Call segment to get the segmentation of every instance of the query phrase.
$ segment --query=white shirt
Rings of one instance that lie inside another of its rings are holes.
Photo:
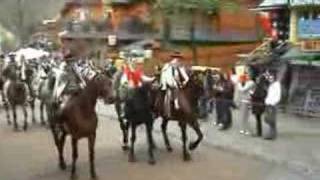
[[[178,65],[177,59],[173,59],[170,63],[165,64],[161,72],[161,76],[160,81],[162,86],[162,90],[166,90],[168,85],[171,87],[178,88],[177,80],[179,75],[179,74],[176,70],[178,67],[181,74],[182,77],[183,75],[184,82],[181,83],[186,84],[189,80],[189,78],[186,72],[185,68]]]
[[[265,100],[265,103],[266,105],[275,106],[280,102],[281,98],[281,85],[279,81],[276,81],[271,84],[270,85],[267,92],[267,96]]]
[[[237,85],[237,89],[239,93],[241,103],[242,102],[244,102],[249,103],[250,101],[251,96],[250,96],[253,92],[253,90],[255,86],[255,85],[254,81],[250,80],[246,82],[245,83],[243,86],[241,82],[240,81]]]

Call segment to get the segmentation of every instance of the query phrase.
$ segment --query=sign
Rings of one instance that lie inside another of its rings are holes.
[[[320,0],[290,0],[290,5],[292,6],[296,6],[311,5],[320,5]]]
[[[320,38],[320,19],[313,20],[299,19],[298,24],[298,34],[299,38],[309,39]]]
[[[108,38],[108,45],[111,46],[115,46],[117,42],[117,38],[116,35],[109,35]]]
[[[320,40],[309,40],[305,41],[302,41],[301,48],[302,51],[307,52],[319,52],[320,50]]]

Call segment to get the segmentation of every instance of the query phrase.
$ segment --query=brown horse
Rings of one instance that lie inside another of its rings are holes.
[[[59,156],[59,166],[63,171],[66,167],[63,152],[65,141],[66,135],[69,134],[71,135],[72,143],[72,165],[71,178],[75,178],[76,167],[76,163],[78,156],[78,151],[77,144],[79,139],[84,138],[88,138],[89,153],[90,163],[90,172],[92,178],[96,178],[96,175],[94,161],[95,152],[94,149],[96,136],[97,122],[98,121],[96,111],[95,113],[95,108],[98,98],[103,97],[106,103],[110,103],[113,101],[112,84],[111,80],[103,74],[97,74],[93,79],[89,81],[86,87],[78,94],[73,96],[66,102],[64,106],[61,106],[55,114],[53,119],[51,119],[51,126],[56,145],[58,150]]]
[[[27,105],[27,87],[25,83],[21,81],[20,75],[21,73],[20,68],[15,64],[11,64],[6,67],[5,68],[2,75],[6,78],[6,82],[7,86],[5,90],[4,94],[6,94],[6,98],[7,102],[5,102],[5,107],[8,124],[10,125],[11,123],[10,117],[9,110],[11,107],[14,124],[14,130],[18,132],[19,129],[17,121],[17,106],[21,106],[24,116],[24,124],[23,128],[26,132],[28,126],[27,119],[28,119],[28,115],[26,107]]]
[[[167,127],[169,120],[178,121],[181,131],[182,135],[183,149],[183,158],[186,162],[191,159],[190,154],[186,146],[187,141],[187,137],[186,130],[188,124],[194,130],[198,136],[197,140],[189,144],[189,150],[193,150],[197,148],[203,137],[197,117],[197,112],[196,108],[198,105],[198,100],[201,95],[202,91],[202,87],[198,84],[196,79],[194,77],[196,76],[192,76],[186,86],[179,90],[177,94],[180,108],[178,109],[173,108],[173,102],[172,105],[172,113],[171,117],[168,117],[165,112],[164,104],[165,92],[158,90],[155,93],[154,99],[155,104],[153,108],[156,115],[162,117],[163,121],[161,126],[162,130],[163,137],[168,151],[171,152],[172,148],[169,141],[167,133]]]

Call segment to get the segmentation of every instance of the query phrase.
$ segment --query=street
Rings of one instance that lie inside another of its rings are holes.
[[[119,125],[116,120],[111,106],[99,105],[98,112],[105,110],[109,115],[99,114],[99,128],[97,133],[96,152],[96,162],[97,172],[99,179],[125,180],[125,179],[138,180],[147,180],[151,179],[156,180],[191,180],[195,179],[204,180],[210,179],[225,180],[298,180],[307,178],[296,172],[286,167],[255,158],[217,149],[204,143],[192,154],[192,161],[188,162],[182,162],[181,143],[177,137],[170,137],[174,150],[172,153],[166,152],[160,132],[155,130],[154,135],[158,148],[155,153],[157,162],[155,166],[150,166],[147,162],[147,145],[145,139],[145,132],[143,126],[138,128],[136,152],[137,160],[136,164],[127,162],[127,152],[123,152],[121,148],[121,137]],[[64,172],[58,169],[57,153],[50,133],[47,128],[42,127],[38,124],[31,124],[27,132],[13,132],[12,127],[7,125],[4,116],[4,112],[1,110],[0,135],[1,139],[0,144],[0,180],[46,180],[69,179],[70,171],[70,167]],[[78,177],[79,180],[89,179],[88,154],[86,139],[79,142]],[[70,165],[71,159],[70,142],[67,138],[65,154],[66,160]],[[174,123],[169,123],[169,129],[177,125]],[[21,118],[21,111],[17,116]],[[160,125],[156,122],[155,126]]]

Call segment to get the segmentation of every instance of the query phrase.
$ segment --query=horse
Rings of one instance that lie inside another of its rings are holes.
[[[28,89],[29,95],[31,98],[27,101],[29,101],[30,109],[31,107],[32,121],[34,123],[36,123],[35,112],[35,105],[36,95],[34,87],[33,89],[33,84],[36,79],[36,75],[38,72],[37,68],[37,64],[36,64],[29,62],[22,62],[24,63],[23,66],[24,66],[23,71],[25,72],[21,72],[25,74],[25,80],[24,80],[27,85]],[[41,124],[43,126],[45,125],[45,121],[44,120],[43,122],[41,118]]]
[[[257,122],[256,125],[257,136],[262,136],[262,118],[261,120],[262,115],[265,111],[265,104],[264,102],[267,95],[267,90],[269,83],[265,76],[264,75],[260,75],[257,79],[256,77],[256,85],[253,93],[251,96],[252,109],[252,113],[255,115],[256,121]]]
[[[129,89],[128,92],[129,94],[125,101],[124,112],[124,116],[128,123],[127,130],[131,128],[131,138],[129,156],[129,162],[135,162],[134,144],[136,139],[136,128],[143,123],[146,127],[146,132],[149,148],[148,147],[149,159],[149,164],[153,165],[155,162],[153,151],[155,147],[152,132],[154,119],[151,111],[150,86],[145,84],[141,87],[138,87],[133,89]]]
[[[122,149],[125,151],[129,149],[128,142],[129,125],[128,121],[124,118],[124,103],[127,97],[126,96],[126,88],[123,88],[121,85],[120,81],[122,76],[123,76],[123,72],[121,71],[117,71],[113,76],[113,89],[115,96],[115,100],[114,104],[117,116],[117,118],[119,122],[121,131],[122,131],[122,135],[123,139],[122,140],[123,142]]]
[[[187,161],[191,160],[191,157],[187,147],[187,136],[186,129],[188,125],[195,131],[198,137],[195,141],[189,144],[189,150],[195,150],[203,139],[203,134],[200,127],[197,117],[197,107],[199,98],[202,94],[202,88],[197,82],[194,75],[190,74],[190,79],[186,85],[180,89],[178,91],[177,95],[180,108],[178,109],[172,107],[172,113],[171,117],[168,117],[165,112],[164,104],[165,92],[162,92],[159,88],[154,94],[154,101],[153,110],[156,117],[161,117],[163,121],[162,122],[161,127],[164,140],[167,149],[170,153],[173,150],[170,143],[167,133],[167,125],[170,120],[178,121],[181,131],[182,135],[183,149],[183,160]]]
[[[52,118],[52,112],[51,114],[52,108],[49,107],[53,104],[54,97],[53,99],[53,92],[55,81],[55,74],[54,67],[51,67],[49,71],[49,69],[43,72],[44,74],[41,76],[39,76],[39,79],[34,79],[38,82],[36,83],[39,83],[36,89],[37,93],[37,97],[40,102],[40,119],[42,124],[45,124],[44,112],[46,112],[48,120],[51,116]]]
[[[27,119],[28,119],[28,115],[26,107],[27,99],[27,90],[26,85],[21,79],[21,69],[15,64],[10,64],[5,67],[3,71],[3,76],[7,78],[6,79],[5,85],[6,83],[7,85],[6,89],[4,89],[6,96],[5,108],[6,112],[7,121],[10,126],[11,124],[9,110],[11,107],[14,124],[14,130],[17,131],[19,130],[17,120],[17,114],[16,110],[17,106],[21,106],[24,116],[24,124],[23,128],[25,132],[26,131],[28,126]]]
[[[88,138],[90,166],[90,173],[92,178],[95,179],[96,177],[95,164],[94,165],[95,153],[94,148],[95,144],[97,124],[98,120],[97,115],[95,111],[95,106],[99,97],[103,97],[106,103],[112,103],[113,99],[112,85],[112,81],[106,76],[102,74],[96,74],[93,79],[88,82],[87,86],[76,95],[71,96],[64,105],[59,106],[54,112],[54,116],[51,120],[51,128],[59,156],[59,166],[62,170],[66,170],[66,166],[63,153],[66,136],[69,134],[72,140],[72,163],[71,178],[75,178],[76,168],[76,163],[78,156],[78,147],[77,149],[78,140],[82,138]]]

